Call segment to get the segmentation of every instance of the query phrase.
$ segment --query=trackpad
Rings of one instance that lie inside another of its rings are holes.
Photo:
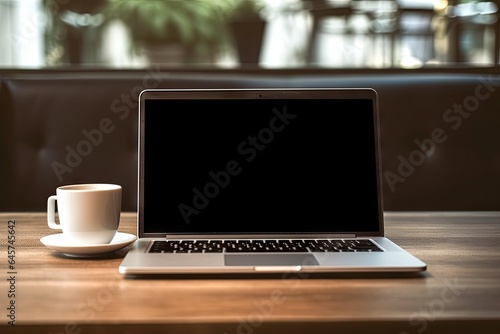
[[[225,256],[225,264],[229,266],[301,266],[320,265],[312,254],[233,254],[229,254]]]

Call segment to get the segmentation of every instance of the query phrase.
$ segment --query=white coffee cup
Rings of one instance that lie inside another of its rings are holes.
[[[61,186],[56,189],[56,194],[49,197],[47,203],[47,221],[50,228],[55,229],[62,229],[64,237],[69,242],[76,244],[106,244],[111,242],[117,232],[120,220],[122,193],[121,185],[96,183],[94,184],[80,184]],[[56,200],[57,204],[58,219],[59,223],[56,222]]]

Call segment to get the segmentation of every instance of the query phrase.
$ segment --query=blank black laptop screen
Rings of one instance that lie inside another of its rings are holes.
[[[302,100],[298,99],[172,99],[152,99],[145,101],[142,155],[144,184],[142,205],[145,233],[194,234],[279,233],[366,232],[379,230],[379,208],[377,184],[376,133],[373,101],[369,99]]]

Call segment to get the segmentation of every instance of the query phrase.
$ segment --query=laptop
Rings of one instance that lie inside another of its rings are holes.
[[[426,264],[384,236],[379,130],[379,119],[377,93],[372,89],[292,89],[147,89],[140,94],[139,105],[137,239],[118,267],[122,275],[152,274],[269,273],[301,272],[316,273],[349,272],[416,272],[426,270]]]

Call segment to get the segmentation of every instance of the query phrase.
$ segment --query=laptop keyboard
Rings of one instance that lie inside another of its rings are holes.
[[[326,239],[304,240],[296,239],[286,240],[281,240],[173,240],[155,241],[149,251],[151,253],[233,253],[256,252],[376,252],[383,251],[375,243],[368,239]]]

